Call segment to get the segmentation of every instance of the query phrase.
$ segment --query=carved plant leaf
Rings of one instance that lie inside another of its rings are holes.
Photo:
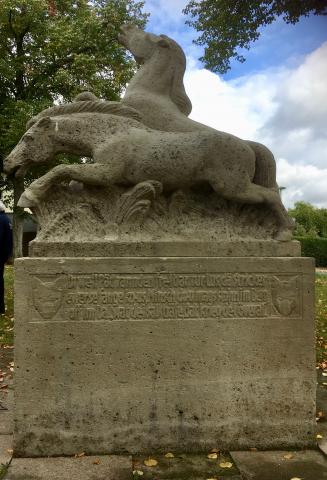
[[[135,220],[140,218],[140,213],[145,216],[154,200],[162,192],[162,186],[160,182],[152,181],[148,181],[146,182],[142,182],[138,184],[129,191],[121,196],[121,198],[117,206],[116,222],[120,224],[124,222],[130,221],[136,217]]]
[[[151,202],[148,200],[140,200],[134,205],[130,208],[126,215],[124,219],[125,222],[136,223],[141,223],[149,210],[151,206]]]

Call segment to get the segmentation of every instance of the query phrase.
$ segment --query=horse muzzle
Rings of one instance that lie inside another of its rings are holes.
[[[16,164],[11,164],[5,159],[4,163],[4,167],[3,169],[5,174],[10,178],[21,178],[25,176],[28,167],[26,165]]]

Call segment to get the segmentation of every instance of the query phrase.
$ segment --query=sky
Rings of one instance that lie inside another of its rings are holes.
[[[262,29],[262,33],[258,41],[254,42],[249,51],[242,52],[246,59],[246,63],[232,62],[230,71],[224,75],[218,75],[204,69],[198,59],[204,50],[191,42],[197,37],[197,32],[185,24],[186,17],[181,13],[187,0],[145,0],[145,11],[151,13],[146,30],[156,34],[165,34],[174,39],[183,47],[187,57],[187,68],[184,79],[186,90],[193,104],[193,109],[190,117],[210,126],[233,134],[245,139],[258,141],[265,144],[274,153],[277,164],[277,176],[278,184],[283,187],[283,201],[287,207],[292,207],[296,201],[306,201],[318,207],[327,208],[327,16],[312,16],[302,19],[295,25],[288,25],[281,19]]]

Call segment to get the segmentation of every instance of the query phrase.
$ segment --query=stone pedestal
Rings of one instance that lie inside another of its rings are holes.
[[[141,248],[133,256],[45,258],[26,258],[16,261],[16,327],[15,428],[14,447],[16,456],[71,455],[82,451],[90,454],[164,452],[168,451],[201,452],[214,448],[228,449],[305,447],[314,444],[315,405],[314,298],[314,267],[312,259],[288,256],[242,257],[217,255],[217,244],[211,245],[211,250],[198,244],[199,256],[190,256],[176,245],[172,255],[151,255]],[[291,243],[285,246],[288,255],[298,247]]]

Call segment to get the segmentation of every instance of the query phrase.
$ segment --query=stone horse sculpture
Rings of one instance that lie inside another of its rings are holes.
[[[138,118],[144,125],[157,130],[174,132],[211,131],[218,132],[212,128],[188,118],[192,108],[191,102],[185,91],[183,80],[186,66],[186,59],[182,48],[172,39],[164,35],[157,36],[151,33],[145,32],[134,25],[129,24],[121,26],[120,43],[131,52],[137,62],[141,66],[129,83],[124,96],[121,102],[121,106],[129,107],[134,114],[134,118]],[[268,148],[259,143],[251,141],[243,141],[253,150],[256,159],[255,172],[253,182],[259,185],[277,189],[276,178],[276,165],[273,155]],[[45,110],[31,120],[28,124],[29,127],[38,119],[52,114],[56,109],[51,108]],[[126,115],[121,110],[120,114]],[[225,136],[224,132],[218,133]],[[92,100],[97,100],[95,96]]]
[[[208,131],[217,131],[212,128],[188,118],[192,108],[191,102],[185,91],[183,80],[186,66],[186,59],[182,48],[172,39],[164,35],[159,36],[145,32],[134,25],[126,25],[121,27],[120,41],[133,55],[135,59],[141,66],[127,87],[122,104],[133,108],[139,112],[142,118],[142,122],[149,127],[164,131],[187,132],[203,130]],[[262,144],[251,141],[244,141],[254,152],[256,160],[254,183],[270,188],[277,188],[276,181],[276,164],[272,152]],[[219,132],[222,136],[225,132]]]
[[[191,105],[183,86],[183,78],[185,67],[185,57],[179,46],[167,37],[148,34],[132,26],[123,26],[120,39],[132,52],[137,60],[144,64],[132,80],[120,105],[108,103],[108,109],[101,109],[97,100],[53,107],[42,112],[29,123],[29,128],[18,144],[4,162],[5,171],[9,174],[23,175],[31,165],[50,162],[60,152],[92,157],[94,164],[59,165],[31,184],[20,199],[20,206],[34,206],[43,198],[53,184],[71,180],[99,186],[117,185],[132,186],[148,180],[160,182],[164,191],[171,192],[205,183],[209,184],[220,197],[243,204],[266,204],[274,213],[279,227],[275,239],[289,239],[292,223],[277,193],[275,177],[275,164],[272,154],[263,145],[244,141],[232,135],[209,128],[187,118]]]

